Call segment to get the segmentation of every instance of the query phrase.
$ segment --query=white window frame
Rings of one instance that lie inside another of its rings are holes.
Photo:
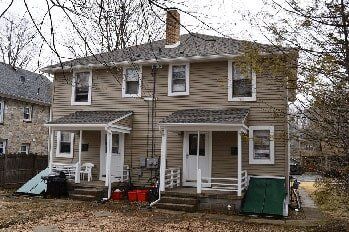
[[[92,74],[92,70],[80,70],[78,71],[73,71],[72,83],[71,100],[71,105],[91,105],[92,87],[92,78],[93,80]],[[75,93],[76,89],[75,87],[76,77],[76,73],[80,73],[83,72],[88,72],[90,73],[89,78],[89,84],[88,101],[86,102],[76,102],[75,99]]]
[[[233,97],[233,61],[229,60],[228,63],[228,101],[256,101],[256,74],[253,70],[252,73],[252,96],[250,97]]]
[[[274,147],[275,140],[274,133],[274,126],[250,126],[249,129],[249,164],[274,164],[275,160]],[[254,159],[254,131],[256,130],[269,130],[270,132],[270,159]]]
[[[27,106],[29,105],[23,107],[23,121],[26,122],[31,122],[32,120],[32,114],[33,106]],[[24,118],[24,113],[26,108],[30,109],[29,110],[29,118],[27,119]]]
[[[5,106],[5,105],[4,101],[0,100],[1,109],[0,110],[0,123],[3,123],[4,121]]]
[[[190,63],[172,63],[174,64],[169,64],[168,73],[168,96],[185,96],[189,95],[190,91],[190,84],[189,86],[190,80],[189,82],[190,74]],[[186,91],[184,92],[172,92],[172,72],[173,66],[178,66],[180,65],[184,65],[186,66],[185,70],[186,70]]]
[[[0,153],[2,156],[2,154],[6,154],[6,151],[7,141],[4,139],[1,140],[0,138],[0,142],[2,143],[3,149],[3,153]]]
[[[21,154],[25,154],[28,155],[29,153],[30,147],[30,143],[22,143],[20,147],[19,153]],[[25,145],[26,149],[24,152],[25,153],[21,153],[24,151],[22,151],[22,147],[24,147]]]
[[[73,158],[74,141],[74,133],[66,132],[69,133],[70,133],[70,153],[62,153],[60,152],[61,140],[61,131],[57,131],[56,134],[57,141],[56,150],[56,157],[69,158]]]
[[[142,88],[142,66],[140,65],[136,66],[124,66],[123,69],[123,74],[122,91],[122,97],[125,98],[136,98],[141,97]],[[126,70],[130,68],[138,68],[139,79],[138,92],[137,94],[127,94],[126,91]]]

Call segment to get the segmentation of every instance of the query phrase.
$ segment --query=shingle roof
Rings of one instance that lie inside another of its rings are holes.
[[[160,123],[209,123],[240,124],[244,123],[249,111],[248,109],[231,108],[227,109],[213,109],[215,110],[207,109],[189,109],[176,111],[167,117],[163,119]]]
[[[51,103],[51,93],[52,83],[49,79],[42,75],[22,69],[18,68],[15,69],[11,66],[7,64],[0,62],[0,95],[11,98],[17,98],[15,99],[25,100],[38,103],[49,104]]]
[[[149,43],[128,47],[124,49],[120,49],[109,52],[99,54],[92,56],[84,57],[46,67],[47,68],[55,68],[63,66],[70,66],[94,64],[129,61],[146,60],[165,58],[189,57],[198,56],[221,55],[227,54],[234,55],[239,54],[245,51],[246,46],[254,44],[259,46],[263,53],[264,52],[280,51],[282,49],[287,50],[284,48],[262,44],[249,41],[238,40],[230,38],[220,37],[194,33],[192,34],[185,34],[180,37],[180,45],[175,48],[165,48],[165,40],[160,40]]]
[[[57,119],[53,121],[48,123],[49,124],[106,124],[111,122],[128,114],[133,113],[132,111],[77,111],[75,112]]]

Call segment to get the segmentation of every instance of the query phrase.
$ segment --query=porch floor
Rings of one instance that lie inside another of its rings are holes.
[[[168,193],[174,195],[178,194],[179,195],[193,196],[202,197],[214,198],[221,199],[227,199],[236,200],[241,199],[244,197],[245,191],[242,192],[242,196],[239,197],[235,191],[227,191],[207,190],[203,190],[201,194],[197,194],[197,188],[195,187],[178,187],[177,188],[169,189],[165,189],[167,190],[163,193],[165,196],[167,192]]]

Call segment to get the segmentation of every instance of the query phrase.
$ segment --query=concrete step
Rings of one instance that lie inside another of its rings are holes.
[[[180,197],[166,196],[162,196],[160,202],[162,203],[166,203],[179,204],[192,205],[196,206],[198,204],[198,200],[196,198],[186,197]]]
[[[69,198],[78,200],[89,201],[93,201],[98,200],[96,196],[92,195],[83,194],[79,194],[71,193],[70,195],[69,193]]]
[[[197,206],[195,205],[180,204],[164,203],[163,203],[160,202],[155,205],[157,207],[155,208],[164,209],[177,211],[194,212],[197,210]]]
[[[164,192],[163,191],[162,196],[171,197],[187,198],[197,199],[197,194],[195,193],[191,193],[175,192]]]
[[[72,194],[87,195],[92,195],[96,197],[100,196],[103,191],[103,189],[97,188],[75,188],[72,192]]]

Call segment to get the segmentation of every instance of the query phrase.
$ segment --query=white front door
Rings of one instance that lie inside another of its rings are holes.
[[[111,181],[113,182],[121,179],[123,174],[124,156],[123,148],[124,144],[124,134],[122,133],[113,133],[112,136],[112,144],[111,165]],[[105,180],[106,174],[106,169],[107,147],[107,133],[103,132],[101,134],[101,143],[100,164],[100,180]]]
[[[185,132],[184,136],[183,153],[183,186],[191,186],[196,187],[197,175],[197,152],[198,132]],[[211,156],[212,158],[211,151],[211,132],[200,132],[199,147],[199,167],[202,173],[202,177],[206,177],[211,178]]]

